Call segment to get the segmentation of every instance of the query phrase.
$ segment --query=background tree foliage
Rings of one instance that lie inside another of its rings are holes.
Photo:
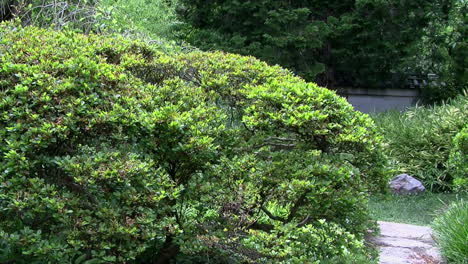
[[[320,1],[316,0],[300,1],[264,0],[259,1],[181,0],[183,4],[179,11],[180,17],[190,25],[184,31],[188,40],[196,46],[206,50],[220,49],[236,53],[253,55],[272,64],[279,64],[292,70],[306,79],[327,87],[352,86],[379,87],[393,85],[401,85],[409,68],[404,68],[406,59],[418,54],[422,51],[416,48],[426,33],[424,29],[429,25],[440,25],[439,18],[441,13],[448,17],[455,2],[466,3],[466,1],[451,0],[429,1],[422,0],[410,1],[391,0],[387,1],[371,0]],[[413,65],[420,62],[413,60]]]
[[[437,85],[428,86],[423,92],[427,101],[440,101],[464,93],[468,86],[468,43],[467,39],[468,29],[468,1],[464,0],[441,0],[432,2],[432,7],[426,15],[429,19],[429,24],[423,30],[424,34],[420,41],[413,48],[412,55],[406,59],[403,69],[421,74],[426,73],[435,73],[438,77],[437,84],[445,83],[443,86]]]

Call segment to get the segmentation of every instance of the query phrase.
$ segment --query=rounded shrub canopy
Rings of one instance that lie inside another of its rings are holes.
[[[373,226],[366,209],[368,192],[384,189],[387,179],[380,139],[370,118],[356,111],[343,99],[331,91],[306,82],[280,67],[271,67],[253,58],[217,52],[213,53],[162,54],[155,47],[121,38],[58,32],[30,27],[24,28],[11,24],[0,24],[0,261],[70,263],[148,262],[161,263],[176,259],[178,263],[215,262],[263,262],[314,263],[324,259],[367,254],[363,241],[364,232]]]

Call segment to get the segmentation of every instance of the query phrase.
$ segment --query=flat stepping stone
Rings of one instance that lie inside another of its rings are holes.
[[[415,240],[426,241],[430,243],[434,243],[432,236],[432,231],[430,227],[413,225],[409,224],[405,224],[389,222],[380,221],[378,222],[380,229],[380,235],[384,237],[394,237],[411,239]]]
[[[430,227],[379,221],[378,223],[380,227],[380,235],[371,239],[371,242],[375,245],[379,247],[379,264],[439,264],[443,263],[439,250],[435,247],[435,243],[432,237],[432,231]]]

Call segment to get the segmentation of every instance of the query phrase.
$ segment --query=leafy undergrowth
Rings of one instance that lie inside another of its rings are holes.
[[[445,257],[448,263],[468,263],[468,247],[467,243],[468,233],[468,204],[465,199],[459,202],[452,204],[447,212],[442,215],[435,220],[433,226],[435,233],[436,241],[440,248],[443,256]]]
[[[392,111],[376,115],[373,118],[383,136],[386,144],[385,151],[393,162],[392,168],[398,173],[407,173],[422,181],[428,190],[439,192],[460,189],[467,176],[461,176],[464,167],[456,164],[452,165],[450,159],[450,153],[455,145],[454,138],[466,125],[468,114],[468,96],[462,96],[439,106],[429,107],[415,107],[403,113]],[[452,168],[457,169],[452,172]]]
[[[178,23],[174,9],[176,5],[173,0],[169,1],[147,0],[134,0],[130,1],[120,0],[101,0],[99,3],[99,7],[102,12],[110,14],[111,19],[110,24],[111,28],[119,32],[126,33],[135,32],[146,35],[152,38],[163,38],[170,39],[174,37],[171,32],[173,27]]]
[[[398,195],[385,196],[381,195],[373,196],[370,201],[370,209],[372,217],[376,220],[396,222],[419,225],[430,225],[434,219],[444,211],[447,210],[450,203],[462,199],[467,200],[468,194],[464,193],[455,194],[453,193],[433,193],[428,192],[419,195],[397,196]]]

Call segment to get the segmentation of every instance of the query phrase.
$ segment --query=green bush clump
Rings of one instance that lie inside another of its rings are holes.
[[[370,117],[353,110],[348,103],[333,92],[304,81],[279,67],[271,67],[253,58],[221,53],[195,52],[168,56],[141,42],[110,36],[83,35],[67,31],[59,32],[4,23],[0,29],[0,262],[31,263],[168,263],[231,262],[251,262],[302,263],[306,257],[310,263],[319,263],[322,259],[364,257],[369,255],[362,242],[364,233],[374,226],[367,212],[368,193],[384,189],[387,181],[386,159],[381,150],[381,140]]]
[[[426,107],[418,106],[403,113],[395,112],[389,112],[377,115],[374,119],[384,137],[386,154],[394,161],[394,169],[399,173],[407,173],[416,177],[424,182],[426,187],[434,191],[444,191],[453,189],[453,176],[450,171],[449,159],[453,138],[466,125],[466,121],[468,117],[468,100],[466,96],[461,96],[445,104],[431,107]]]
[[[466,243],[468,236],[468,203],[462,200],[462,201],[452,204],[446,213],[436,219],[433,224],[433,228],[435,232],[436,241],[440,248],[442,254],[446,259],[450,263],[463,264],[468,263],[468,248]]]
[[[453,184],[455,189],[468,191],[468,125],[454,137],[452,150],[451,150],[448,163],[449,165],[449,170],[450,174],[453,178]]]

